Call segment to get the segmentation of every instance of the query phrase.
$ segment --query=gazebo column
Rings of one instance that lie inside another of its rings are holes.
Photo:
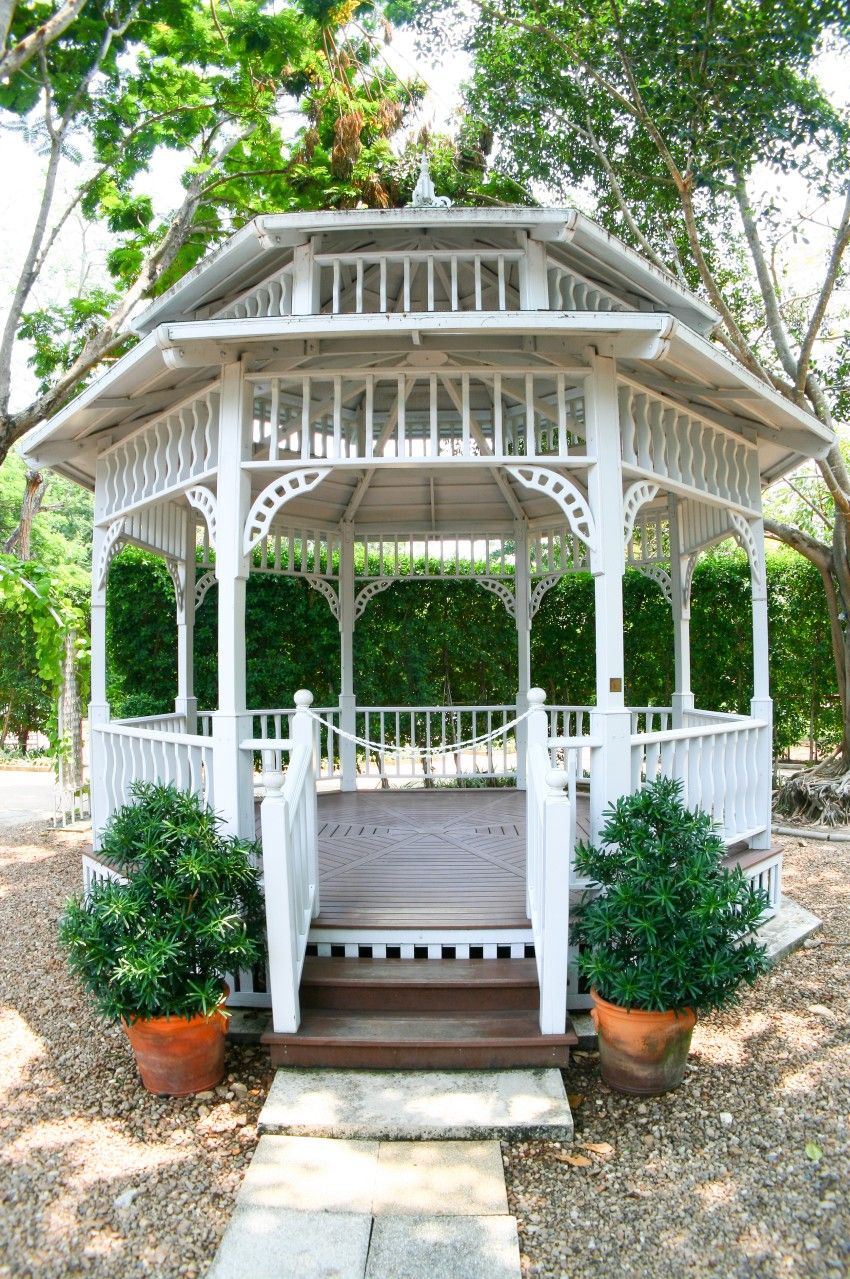
[[[515,600],[518,662],[517,669],[517,714],[522,715],[528,708],[527,696],[531,679],[530,662],[531,618],[530,613],[528,539],[526,522],[517,520],[514,527],[515,551]],[[517,725],[515,737],[517,749],[517,788],[523,791],[526,787],[527,720]]]
[[[250,558],[243,554],[243,534],[250,503],[250,477],[241,464],[250,458],[252,410],[252,386],[244,381],[240,362],[223,366],[220,408],[217,483],[216,576],[218,584],[218,708],[213,716],[215,809],[221,814],[226,832],[245,838],[254,838],[253,763],[251,752],[240,749],[240,741],[251,736],[251,718],[246,711],[245,601]]]
[[[588,473],[588,493],[596,531],[596,543],[591,559],[595,590],[596,708],[591,714],[591,735],[601,743],[592,753],[590,792],[590,835],[595,838],[603,825],[602,812],[608,803],[631,791],[630,747],[631,717],[624,703],[623,596],[624,553],[622,532],[624,521],[619,413],[615,362],[612,357],[591,356],[593,374],[588,380],[585,413],[588,456],[594,459]]]
[[[103,511],[103,462],[99,459],[96,466],[96,478],[92,556],[92,584],[90,614],[90,700],[88,709],[89,729],[89,753],[90,799],[94,849],[100,845],[100,832],[106,819],[107,803],[103,788],[103,780],[105,771],[101,738],[93,728],[110,720],[110,709],[107,697],[106,634],[106,579],[101,585],[98,581],[98,571],[106,529],[97,523]]]
[[[356,726],[356,702],[354,689],[353,642],[355,622],[354,535],[350,523],[343,526],[340,548],[339,579],[340,681],[339,707],[340,711],[340,726],[343,732],[354,735]],[[353,792],[356,788],[356,748],[353,742],[340,737],[339,742],[341,769],[341,790]],[[329,749],[333,750],[333,742],[329,740]]]
[[[694,708],[694,697],[690,687],[691,673],[690,648],[690,595],[687,581],[688,557],[682,554],[679,530],[677,498],[671,494],[668,498],[673,632],[674,636],[674,691],[672,696],[673,728],[683,727],[684,713]]]
[[[771,843],[772,785],[772,728],[773,708],[769,685],[768,610],[763,520],[748,521],[753,544],[750,554],[753,642],[753,697],[751,701],[751,716],[766,721],[767,727],[760,735],[758,758],[759,806],[766,830],[750,840],[752,848],[769,848]]]
[[[194,631],[194,603],[196,568],[196,532],[194,520],[190,516],[187,520],[187,532],[184,556],[178,567],[182,583],[182,601],[177,600],[177,695],[175,701],[175,711],[185,717],[186,733],[195,734],[197,730],[197,701],[194,695],[194,672],[193,653]]]

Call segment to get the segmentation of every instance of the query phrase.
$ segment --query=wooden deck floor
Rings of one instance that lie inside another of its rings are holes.
[[[509,790],[381,791],[321,794],[318,799],[320,878],[320,913],[314,925],[327,928],[528,928],[525,906],[525,794]],[[580,796],[577,815],[578,834],[587,836],[587,797]]]

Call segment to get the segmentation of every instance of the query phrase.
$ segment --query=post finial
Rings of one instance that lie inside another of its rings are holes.
[[[306,689],[298,689],[294,696],[294,703],[299,710],[307,710],[312,704],[313,700],[313,696],[312,692]]]
[[[423,147],[418,180],[413,192],[411,203],[411,207],[450,207],[453,203],[448,197],[436,195],[434,185],[431,178],[427,150]]]
[[[526,694],[526,699],[529,706],[544,706],[546,699],[546,693],[542,688],[536,687],[531,687]]]

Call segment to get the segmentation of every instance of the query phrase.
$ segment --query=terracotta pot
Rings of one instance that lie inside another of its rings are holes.
[[[132,1023],[121,1022],[133,1049],[143,1085],[149,1091],[157,1095],[182,1096],[213,1088],[220,1083],[224,1075],[225,1032],[227,1020],[219,1010],[209,1016],[199,1015],[191,1018],[167,1017],[138,1020]]]
[[[693,1010],[654,1012],[634,1009],[628,1010],[602,999],[596,991],[591,991],[595,1005],[590,1012],[598,1031],[602,1079],[612,1088],[623,1093],[642,1095],[658,1095],[679,1086],[682,1081],[696,1016]]]

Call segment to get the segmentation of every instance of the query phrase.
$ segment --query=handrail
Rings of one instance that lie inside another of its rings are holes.
[[[208,736],[170,732],[166,730],[137,728],[124,722],[107,721],[103,723],[91,725],[91,731],[99,733],[120,736],[146,741],[172,743],[210,748],[213,740]]]
[[[747,729],[758,729],[768,727],[767,721],[753,718],[742,718],[720,724],[695,726],[688,728],[674,729],[646,734],[635,734],[630,737],[631,746],[651,745],[707,737]]]

